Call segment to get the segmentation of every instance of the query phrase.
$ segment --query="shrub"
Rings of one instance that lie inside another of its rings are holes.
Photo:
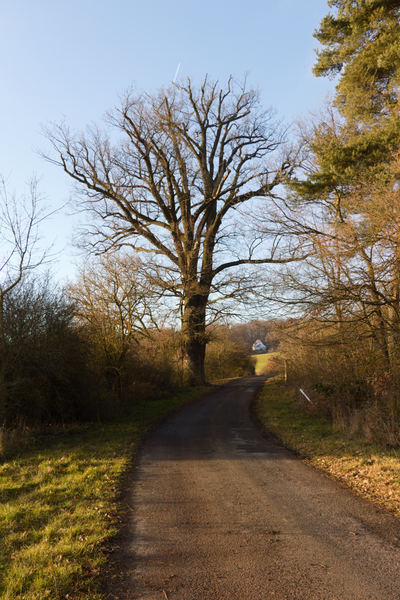
[[[351,431],[361,431],[368,440],[377,442],[382,445],[395,446],[400,444],[400,374],[394,365],[390,370],[385,369],[381,355],[362,331],[353,331],[353,335],[348,335],[346,324],[342,325],[338,336],[338,326],[332,325],[318,328],[316,324],[310,321],[290,322],[281,328],[281,344],[282,356],[288,363],[288,382],[295,387],[305,389],[312,399],[315,410],[329,418],[336,425]]]
[[[22,421],[28,424],[51,423],[92,419],[100,409],[99,402],[101,395],[96,375],[90,367],[89,352],[87,345],[74,324],[74,306],[66,300],[63,290],[52,288],[50,278],[26,279],[4,298],[4,340],[0,350],[1,366],[2,422],[8,427],[13,426]]]
[[[211,340],[208,344],[206,349],[205,368],[207,380],[212,380],[223,379],[231,377],[241,377],[254,375],[254,361],[247,351],[246,345],[236,340],[227,326],[221,326],[210,332]]]

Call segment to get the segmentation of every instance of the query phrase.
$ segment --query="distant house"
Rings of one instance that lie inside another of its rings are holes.
[[[252,351],[255,352],[262,352],[266,351],[266,346],[260,341],[262,340],[258,340],[253,344],[252,349]]]

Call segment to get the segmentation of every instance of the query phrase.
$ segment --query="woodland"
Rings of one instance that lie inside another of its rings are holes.
[[[394,447],[400,445],[400,123],[399,100],[400,70],[400,2],[376,0],[330,0],[330,10],[314,34],[322,47],[317,53],[314,76],[336,78],[336,94],[285,129],[272,110],[262,108],[258,91],[232,77],[224,86],[205,77],[199,84],[187,79],[151,94],[128,89],[117,108],[107,114],[107,131],[94,126],[76,133],[61,123],[45,129],[50,148],[44,158],[63,170],[73,182],[76,206],[87,218],[75,241],[86,253],[74,282],[60,289],[44,271],[52,251],[40,252],[40,224],[48,215],[34,180],[25,196],[10,194],[4,181],[1,188],[0,229],[2,256],[0,295],[0,424],[4,427],[112,419],[139,400],[160,398],[181,389],[231,377],[251,375],[255,367],[249,352],[256,338],[266,342],[269,350],[277,350],[274,369],[286,368],[289,384],[307,391],[317,411],[342,426],[356,429],[377,442]]]

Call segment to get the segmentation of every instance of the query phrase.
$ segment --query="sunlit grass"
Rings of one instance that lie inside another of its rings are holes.
[[[269,380],[258,400],[256,409],[259,420],[279,437],[286,446],[294,450],[307,462],[313,466],[328,473],[365,497],[393,511],[400,517],[400,450],[385,450],[355,434],[351,434],[333,426],[329,421],[313,413],[310,407],[304,407],[296,391],[283,385],[280,381]]]
[[[182,394],[168,400],[152,401],[136,405],[130,417],[122,422],[103,425],[93,425],[67,428],[36,442],[32,447],[21,450],[20,455],[0,463],[0,597],[4,600],[32,600],[68,598],[98,600],[102,598],[97,577],[107,558],[102,552],[102,546],[117,530],[117,502],[119,479],[128,468],[142,437],[152,425],[171,411],[203,393],[204,389]]]
[[[252,355],[255,360],[255,371],[256,375],[260,375],[265,373],[267,369],[268,364],[278,353],[274,352],[272,353],[267,353]]]

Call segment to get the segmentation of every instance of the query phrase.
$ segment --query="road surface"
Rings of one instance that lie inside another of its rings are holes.
[[[301,462],[298,458],[258,431],[249,417],[249,403],[264,379],[255,377],[236,380],[216,392],[185,408],[166,422],[149,437],[141,453],[130,501],[132,512],[131,542],[125,552],[129,567],[129,597],[144,600],[340,600],[400,600],[400,524],[396,519]]]

